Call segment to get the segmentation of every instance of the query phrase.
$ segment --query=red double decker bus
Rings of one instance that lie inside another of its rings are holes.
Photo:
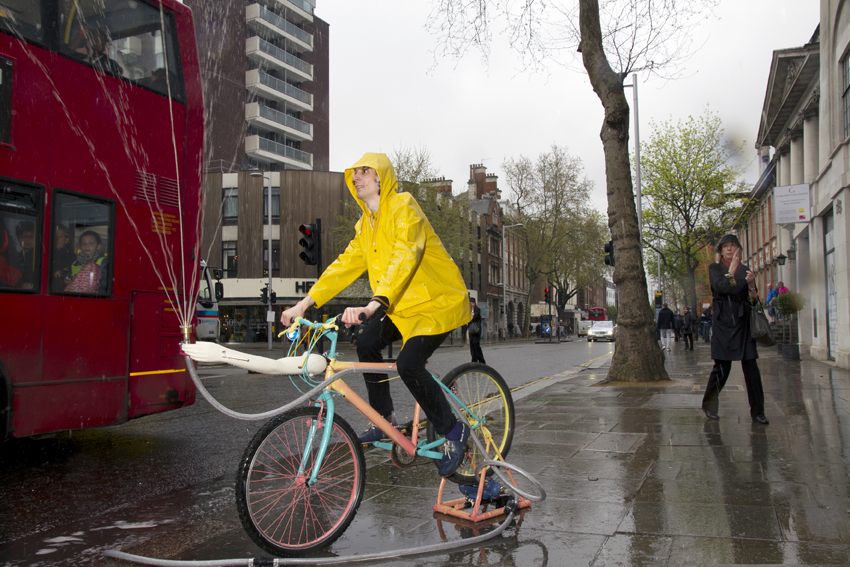
[[[121,423],[127,420],[192,404],[196,394],[178,350],[182,336],[190,334],[199,277],[198,249],[203,131],[203,104],[193,22],[190,10],[174,0],[0,0],[0,345],[0,440]]]
[[[605,308],[601,307],[592,307],[588,309],[588,320],[593,321],[602,321],[607,320],[606,312]]]

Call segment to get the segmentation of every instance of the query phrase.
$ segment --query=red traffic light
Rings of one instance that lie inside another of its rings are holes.
[[[547,294],[549,294],[550,291],[549,288],[545,288],[544,292]]]
[[[299,231],[308,237],[313,235],[309,225],[300,225],[299,227]]]

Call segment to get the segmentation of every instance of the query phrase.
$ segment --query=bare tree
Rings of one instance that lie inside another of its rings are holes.
[[[525,304],[529,306],[535,283],[541,276],[557,274],[565,267],[558,259],[575,242],[580,241],[585,237],[583,220],[592,214],[589,207],[590,192],[592,184],[584,175],[583,165],[579,158],[568,153],[565,148],[553,145],[550,151],[539,156],[536,163],[525,157],[507,160],[503,165],[512,205],[509,222],[523,225],[514,229],[513,233],[519,240],[522,250],[523,272],[529,283]],[[526,308],[522,327],[523,336],[527,336],[531,312]]]
[[[491,24],[498,20],[504,24],[511,45],[535,68],[542,68],[547,60],[567,65],[573,63],[573,54],[578,51],[594,91],[602,103],[605,114],[600,135],[605,156],[608,206],[608,223],[612,235],[616,263],[613,276],[620,298],[618,343],[608,376],[611,381],[643,381],[670,380],[663,364],[663,354],[655,338],[654,316],[647,302],[648,292],[642,257],[628,151],[630,110],[624,91],[623,82],[628,73],[642,71],[659,74],[666,68],[674,74],[676,65],[686,57],[693,36],[690,32],[719,0],[696,2],[678,0],[578,0],[577,4],[550,0],[519,0],[515,2],[476,0],[435,0],[428,26],[439,37],[438,51],[454,57],[462,57],[471,46],[480,47],[485,60],[488,53]]]
[[[600,280],[603,276],[604,268],[601,251],[608,238],[609,232],[601,214],[595,211],[588,211],[577,214],[572,226],[571,237],[567,239],[561,247],[552,251],[552,260],[547,275],[548,280],[557,291],[557,304],[559,316],[563,318],[566,305],[577,292]]]

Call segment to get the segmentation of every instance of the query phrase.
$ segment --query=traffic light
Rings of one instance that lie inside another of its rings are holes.
[[[270,300],[271,304],[276,304],[276,292],[272,291],[271,293]]]
[[[545,303],[546,302],[548,305],[550,302],[550,288],[548,287],[547,286],[544,290]]]
[[[261,301],[263,305],[267,305],[268,303],[268,287],[266,286],[261,289]]]
[[[605,264],[613,267],[615,265],[614,252],[613,242],[612,240],[604,245],[604,250],[606,254],[604,258],[604,262]]]
[[[299,241],[299,245],[303,248],[298,257],[307,265],[316,265],[318,262],[318,256],[321,240],[321,235],[316,223],[310,224],[303,224],[298,227],[303,236]]]

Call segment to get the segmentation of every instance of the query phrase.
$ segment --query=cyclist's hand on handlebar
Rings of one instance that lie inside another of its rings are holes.
[[[280,321],[284,326],[288,327],[292,325],[293,320],[297,317],[303,318],[308,308],[315,304],[314,300],[309,296],[307,296],[294,306],[282,312]]]
[[[353,325],[358,325],[362,323],[361,316],[362,314],[366,320],[375,313],[381,305],[378,301],[372,301],[365,307],[351,308],[347,308],[343,314],[342,318],[342,322],[346,324],[346,327],[350,327]]]

